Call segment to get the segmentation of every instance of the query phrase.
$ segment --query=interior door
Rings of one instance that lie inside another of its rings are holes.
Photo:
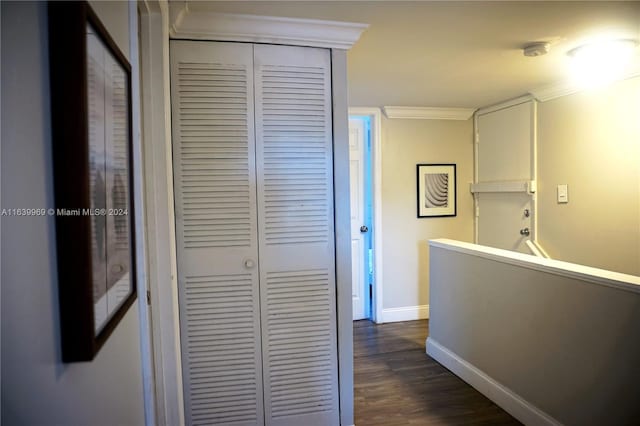
[[[171,83],[173,158],[181,340],[186,424],[207,424],[262,425],[264,421],[260,320],[256,186],[255,165],[253,47],[249,44],[182,41],[171,40]]]
[[[351,226],[352,282],[353,320],[365,319],[366,288],[365,259],[365,235],[360,228],[365,225],[364,202],[364,187],[365,151],[364,147],[365,141],[365,128],[363,120],[349,118],[350,192]]]
[[[534,159],[534,128],[535,108],[534,101],[529,101],[517,105],[478,115],[477,124],[478,142],[476,151],[478,183],[493,184],[490,189],[476,193],[477,210],[478,244],[526,253],[531,253],[525,244],[528,239],[533,239],[534,227],[534,194],[527,185],[535,178]]]
[[[263,352],[263,374],[266,424],[282,426],[330,426],[339,424],[335,262],[333,192],[333,154],[330,51],[326,49],[265,45],[254,45],[258,193],[261,309]]]

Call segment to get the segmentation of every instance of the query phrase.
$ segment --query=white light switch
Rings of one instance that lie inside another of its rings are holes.
[[[566,184],[559,184],[561,185],[557,185],[557,202],[560,203],[568,203],[568,185]]]

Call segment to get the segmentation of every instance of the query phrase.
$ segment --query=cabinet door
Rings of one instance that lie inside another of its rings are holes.
[[[339,424],[337,361],[333,190],[330,51],[325,49],[262,45],[256,45],[254,49],[259,230],[260,278],[265,405],[266,425],[286,425],[327,426]]]
[[[209,424],[262,425],[264,420],[261,348],[259,317],[258,261],[253,94],[253,47],[248,44],[178,41],[171,41],[171,78],[173,157],[181,339],[186,421],[188,425]]]

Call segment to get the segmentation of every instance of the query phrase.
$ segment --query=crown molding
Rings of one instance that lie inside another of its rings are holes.
[[[177,39],[232,41],[277,44],[343,49],[350,49],[368,26],[368,24],[333,21],[236,14],[232,14],[191,10],[186,2],[172,5],[170,28],[170,38]]]
[[[529,92],[537,101],[543,102],[551,100],[576,93],[581,90],[579,87],[568,82],[559,83],[537,88],[529,91]]]
[[[583,88],[568,81],[560,83],[548,85],[531,90],[529,92],[537,101],[544,102],[586,90]],[[640,63],[639,63],[631,67],[631,69],[621,77],[613,81],[621,81],[640,76]]]
[[[388,119],[424,119],[447,120],[467,120],[472,116],[476,109],[474,108],[449,108],[427,107],[413,107],[391,106],[384,106],[383,110]]]

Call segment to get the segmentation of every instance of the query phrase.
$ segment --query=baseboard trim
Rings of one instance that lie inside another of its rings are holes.
[[[463,359],[453,352],[444,347],[430,336],[426,341],[426,353],[495,403],[525,425],[540,425],[559,426],[562,424],[545,413],[509,389],[497,382],[473,365]]]
[[[429,305],[420,305],[416,306],[411,306],[395,308],[382,309],[382,318],[384,323],[416,320],[429,318]]]

